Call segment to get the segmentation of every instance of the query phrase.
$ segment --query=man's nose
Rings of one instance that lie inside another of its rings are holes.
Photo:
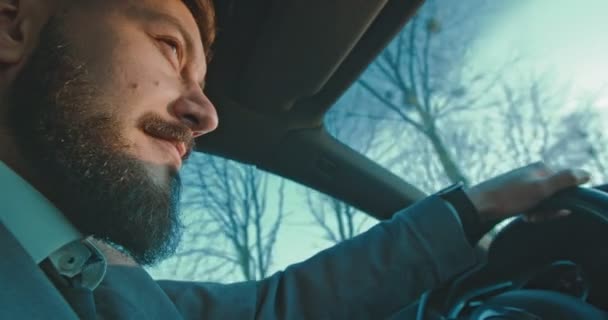
[[[216,129],[218,124],[218,119],[217,112],[214,106],[208,98],[199,87],[194,88],[174,102],[172,109],[175,117],[179,119],[180,122],[189,127],[192,131],[194,138],[201,136]]]

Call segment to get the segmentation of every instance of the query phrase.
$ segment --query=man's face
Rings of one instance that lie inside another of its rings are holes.
[[[177,243],[179,228],[177,205],[180,185],[178,171],[193,145],[193,138],[215,129],[218,120],[215,110],[200,88],[206,72],[205,56],[195,20],[182,1],[153,0],[126,1],[108,0],[104,1],[84,1],[53,17],[41,33],[39,45],[17,78],[10,93],[10,118],[20,150],[39,176],[44,177],[46,183],[53,186],[46,194],[82,232],[94,235],[123,247],[140,263],[149,264],[172,253]]]

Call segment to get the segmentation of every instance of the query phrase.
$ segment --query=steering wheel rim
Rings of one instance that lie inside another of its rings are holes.
[[[488,251],[487,263],[477,268],[475,272],[468,273],[473,274],[487,266],[496,268],[496,265],[492,266],[493,261],[499,261],[498,266],[503,259],[496,256],[508,249],[509,242],[508,239],[513,233],[517,235],[525,232],[532,233],[542,230],[541,226],[548,224],[554,224],[567,223],[568,219],[574,220],[579,219],[593,221],[604,226],[608,226],[608,194],[594,189],[577,187],[560,192],[543,202],[536,210],[551,211],[555,211],[563,209],[572,210],[574,218],[566,217],[562,219],[555,219],[563,221],[534,223],[525,222],[522,218],[518,218],[511,222],[501,230],[492,243]],[[468,291],[458,293],[457,283],[465,288],[466,280],[460,279],[451,283],[456,287],[450,288],[449,292],[446,296],[446,300],[444,306],[453,306],[462,299],[455,299]],[[520,263],[520,265],[525,265],[525,263]],[[447,310],[453,309],[448,307]]]
[[[555,212],[565,209],[571,211],[573,216],[584,217],[587,219],[594,219],[596,222],[608,225],[608,193],[603,192],[595,189],[576,187],[559,192],[541,203],[538,207],[530,211]],[[569,217],[542,222],[530,223],[520,217],[513,220],[500,231],[495,237],[488,250],[488,262],[490,263],[494,260],[493,253],[502,251],[501,248],[496,248],[504,244],[503,239],[514,233],[520,234],[526,232],[539,232],[542,227],[554,224],[558,224],[564,221],[568,221]]]
[[[540,204],[539,209],[544,210],[555,210],[567,209],[580,214],[588,214],[592,215],[608,224],[608,197],[608,193],[595,189],[579,187],[575,187],[557,193]]]

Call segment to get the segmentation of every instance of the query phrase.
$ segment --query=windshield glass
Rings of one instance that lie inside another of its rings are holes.
[[[477,183],[510,169],[541,160],[554,167],[581,167],[592,171],[596,183],[605,182],[606,139],[602,129],[608,104],[605,74],[608,70],[608,40],[603,33],[608,24],[601,13],[608,11],[608,3],[600,0],[570,1],[482,1],[428,1],[414,18],[331,111],[327,118],[328,127],[335,136],[429,194],[453,182]]]
[[[607,181],[608,138],[602,130],[608,108],[607,74],[608,70],[608,38],[603,34],[608,28],[608,3],[604,0],[557,1],[543,0],[495,1],[473,0],[465,1],[429,0],[405,27],[327,114],[325,124],[330,133],[346,144],[370,158],[425,192],[431,193],[459,180],[471,185],[516,167],[541,160],[555,167],[580,167],[591,171],[595,185]],[[184,191],[182,197],[185,233],[178,255],[149,270],[157,278],[228,282],[264,278],[325,248],[363,232],[376,222],[372,218],[339,201],[255,168],[208,155],[195,154],[183,169]]]

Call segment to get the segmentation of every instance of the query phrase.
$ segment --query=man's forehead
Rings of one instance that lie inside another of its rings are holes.
[[[132,17],[136,17],[141,19],[158,20],[158,18],[169,18],[174,22],[178,22],[182,27],[195,33],[200,40],[200,34],[197,22],[193,13],[186,4],[187,0],[105,0],[89,1],[75,0],[77,5],[69,6],[69,8],[76,8],[89,9],[93,11],[106,11],[124,13],[129,13]]]
[[[200,33],[194,15],[182,0],[141,0],[137,1],[129,1],[127,11],[135,14],[140,18],[152,21],[162,19],[170,20],[172,23],[176,23],[180,25],[185,29],[195,33],[193,36],[200,38]]]

